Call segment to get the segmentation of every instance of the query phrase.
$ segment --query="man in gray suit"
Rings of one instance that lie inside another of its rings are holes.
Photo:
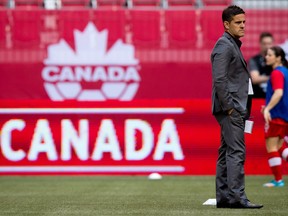
[[[262,208],[263,205],[251,203],[246,196],[244,179],[245,177],[244,171],[245,153],[246,153],[244,135],[244,130],[245,120],[249,118],[251,106],[251,98],[248,94],[249,86],[251,83],[250,75],[246,63],[240,50],[241,44],[239,38],[244,36],[245,30],[245,12],[240,7],[233,5],[223,10],[222,15],[222,19],[225,31],[223,35],[217,41],[212,52],[211,57],[213,82],[212,99],[212,111],[221,128],[221,145],[219,149],[218,155],[216,175],[216,192],[217,208]]]

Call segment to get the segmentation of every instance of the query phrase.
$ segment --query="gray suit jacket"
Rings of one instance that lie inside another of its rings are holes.
[[[212,113],[215,114],[222,112],[226,113],[229,109],[233,108],[240,112],[245,118],[249,117],[251,106],[251,99],[248,95],[249,80],[250,76],[246,63],[240,50],[238,46],[233,38],[230,34],[225,32],[218,40],[215,45],[211,54],[212,72],[213,81],[212,96]]]

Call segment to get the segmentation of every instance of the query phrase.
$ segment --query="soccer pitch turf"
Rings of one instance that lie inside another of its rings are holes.
[[[214,176],[165,176],[160,180],[150,180],[145,176],[0,176],[0,215],[48,215],[92,215],[96,216],[133,215],[157,216],[161,215],[165,216],[172,215],[178,216],[185,215],[202,215],[206,216],[213,215],[259,215],[263,216],[267,215],[287,215],[288,193],[287,186],[280,188],[263,188],[262,184],[270,180],[272,176],[246,176],[246,192],[248,197],[252,202],[264,204],[263,209],[218,209],[214,206],[206,206],[202,205],[208,198],[215,198],[215,189]],[[285,176],[284,181],[288,182],[288,177]]]

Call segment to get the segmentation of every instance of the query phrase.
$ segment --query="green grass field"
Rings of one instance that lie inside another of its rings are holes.
[[[288,197],[287,185],[282,188],[263,188],[262,184],[269,180],[272,176],[246,176],[246,192],[250,201],[264,204],[263,209],[218,209],[214,206],[203,206],[202,204],[209,198],[215,198],[215,191],[214,176],[163,176],[163,180],[150,180],[145,176],[33,176],[2,176],[0,179],[0,215],[75,215],[79,216],[86,215],[94,215],[98,216],[111,215],[141,215],[146,216],[173,215],[177,216],[188,215],[214,216],[219,215],[259,215],[263,216],[267,215],[287,215]],[[286,175],[284,179],[288,184],[288,179]]]

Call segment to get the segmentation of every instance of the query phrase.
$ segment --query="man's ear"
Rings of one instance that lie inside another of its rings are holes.
[[[229,30],[229,22],[228,21],[224,21],[224,28],[227,30]]]

